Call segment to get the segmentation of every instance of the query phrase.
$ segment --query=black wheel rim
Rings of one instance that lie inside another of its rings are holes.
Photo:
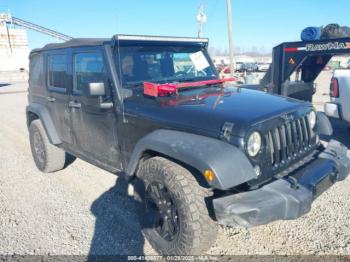
[[[152,182],[147,186],[145,194],[145,211],[144,222],[155,230],[164,240],[171,241],[175,239],[179,232],[179,217],[177,207],[174,198],[167,188],[163,184],[159,182]]]
[[[41,137],[39,133],[40,132],[35,132],[33,136],[33,145],[34,149],[37,159],[40,163],[43,163],[45,160],[45,150],[43,142]]]

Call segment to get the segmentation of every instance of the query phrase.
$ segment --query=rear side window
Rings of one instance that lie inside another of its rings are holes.
[[[37,54],[32,54],[30,57],[30,66],[29,83],[31,88],[37,88],[35,87],[45,86],[45,79],[44,66],[44,62],[43,55],[39,54],[35,53]]]
[[[60,54],[58,55],[49,55],[48,58],[48,79],[49,87],[61,88],[63,89],[67,88],[67,55]]]
[[[98,52],[88,52],[84,53],[78,53],[74,55],[74,80],[73,91],[80,93],[91,83],[96,83],[105,82],[106,79],[104,63],[102,53]]]

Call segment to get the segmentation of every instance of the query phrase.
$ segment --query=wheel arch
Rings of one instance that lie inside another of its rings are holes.
[[[59,137],[50,115],[47,109],[42,105],[36,103],[32,103],[26,107],[26,111],[27,125],[29,127],[32,121],[37,120],[35,119],[40,119],[43,125],[49,139],[50,143],[55,145],[59,144],[63,143],[62,142]]]
[[[134,173],[136,175],[138,169],[141,164],[145,161],[151,158],[156,157],[161,157],[171,161],[181,166],[186,169],[194,176],[198,183],[201,187],[208,188],[210,187],[209,183],[205,180],[199,169],[195,167],[190,165],[182,160],[176,159],[168,155],[164,154],[163,153],[148,149],[147,149],[142,153],[137,165],[136,169]]]
[[[316,127],[319,134],[331,136],[333,133],[333,129],[331,124],[328,118],[324,112],[317,112],[317,120]]]
[[[192,169],[202,175],[207,169],[212,170],[215,174],[215,179],[207,184],[212,187],[223,190],[236,186],[255,178],[256,176],[252,166],[247,158],[242,151],[232,145],[217,139],[178,131],[160,129],[152,132],[139,140],[134,149],[129,160],[126,171],[127,176],[131,177],[135,175],[140,164],[143,161],[152,156],[162,156],[178,163],[188,169]]]

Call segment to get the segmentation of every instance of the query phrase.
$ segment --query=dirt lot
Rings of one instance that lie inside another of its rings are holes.
[[[0,87],[0,236],[0,254],[149,254],[155,253],[139,231],[133,199],[126,194],[127,187],[114,176],[80,160],[75,161],[71,166],[55,174],[45,175],[39,172],[33,163],[30,151],[24,112],[27,98],[25,82]],[[350,188],[350,178],[339,183],[316,200],[310,213],[298,220],[277,222],[251,229],[237,228],[220,228],[217,242],[208,253],[213,254],[350,254],[350,201],[348,195]],[[319,79],[319,88],[315,104],[318,108],[322,108],[322,103],[327,100],[328,86],[330,74],[325,72]],[[335,137],[350,146],[347,127],[343,123],[335,122]]]

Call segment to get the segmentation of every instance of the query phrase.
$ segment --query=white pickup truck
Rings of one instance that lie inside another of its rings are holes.
[[[330,101],[324,105],[324,110],[327,116],[340,119],[350,123],[350,69],[342,69],[340,70],[335,70],[332,77],[330,85]]]

